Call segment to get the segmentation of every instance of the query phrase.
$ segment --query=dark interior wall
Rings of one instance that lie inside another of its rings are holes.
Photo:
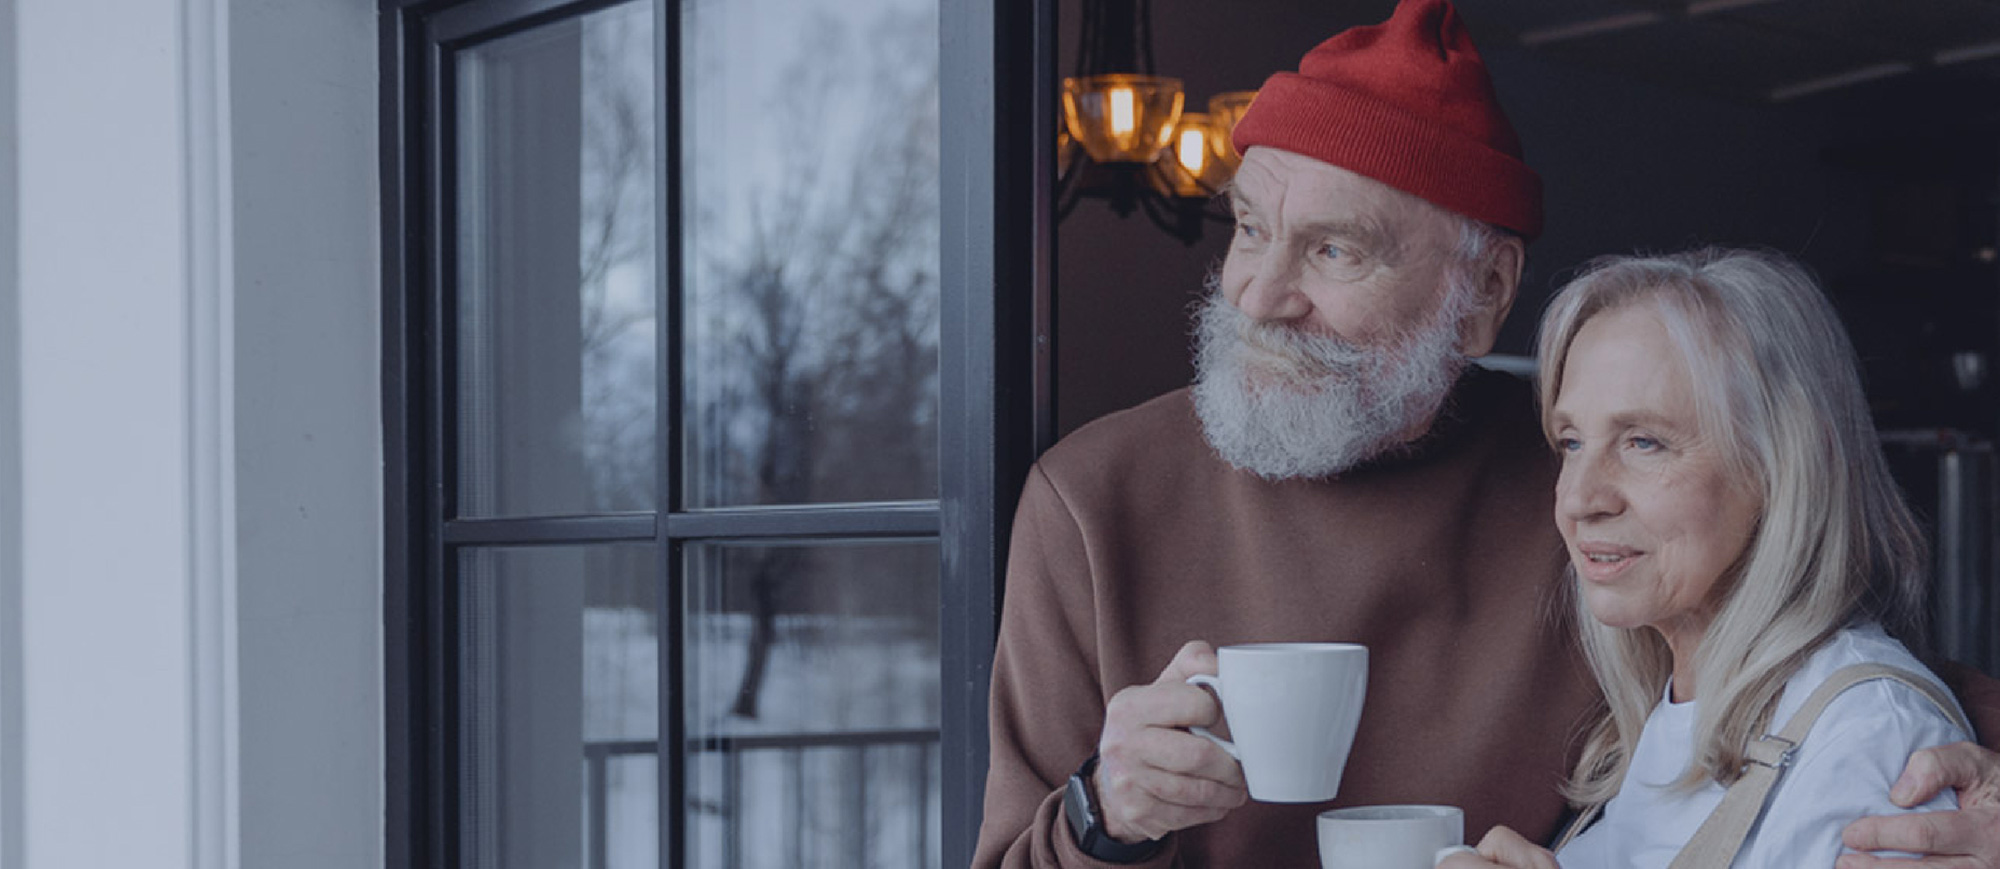
[[[1896,218],[1897,201],[1923,195],[1940,173],[1957,173],[1958,201],[1912,204],[1915,211],[1985,210],[1959,248],[1991,246],[1991,167],[2000,153],[1989,118],[1966,118],[1965,101],[1909,99],[1910,88],[1864,87],[1773,106],[1686,92],[1564,64],[1503,43],[1482,46],[1502,101],[1546,187],[1547,231],[1530,249],[1528,273],[1497,352],[1530,354],[1535,321],[1551,290],[1580,264],[1602,253],[1673,251],[1700,244],[1759,245],[1800,256],[1822,276],[1846,311],[1868,312],[1887,298],[1908,315],[1907,292],[1880,288],[1885,249],[1908,231],[1909,215]],[[1183,246],[1137,216],[1119,219],[1099,202],[1085,201],[1062,223],[1057,239],[1057,423],[1061,432],[1189,382],[1188,311],[1224,250],[1227,228],[1217,225],[1194,246]],[[1157,0],[1154,25],[1156,71],[1184,79],[1192,108],[1219,91],[1257,87],[1271,71],[1294,68],[1301,54],[1339,29],[1384,18],[1393,4],[1247,0],[1221,7],[1182,0]],[[1955,341],[1989,351],[1994,333],[1991,265],[1982,273],[1950,278],[1975,288],[1959,295],[1986,299],[1987,308],[1959,318],[1928,310],[1929,325],[1904,323],[1905,336],[1957,320],[1977,325]],[[1065,2],[1061,62],[1063,75],[1072,73],[1077,5]],[[1856,334],[1865,352],[1895,353],[1896,341]],[[1937,369],[1937,361],[1879,360],[1889,367]],[[1939,148],[1963,152],[1949,159],[1928,152]],[[1919,176],[1896,181],[1896,170]],[[1931,308],[1959,303],[1937,298]],[[1964,166],[1939,168],[1953,158]]]

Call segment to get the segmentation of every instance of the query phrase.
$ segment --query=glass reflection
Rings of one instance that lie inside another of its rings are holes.
[[[659,829],[657,820],[659,677],[655,546],[636,544],[468,550],[460,558],[461,849],[464,866],[497,869],[556,866],[633,867],[657,865]]]
[[[685,195],[688,377],[685,493],[693,507],[935,498],[937,482],[937,376],[939,275],[937,14],[934,0],[700,0],[685,5]]]
[[[935,543],[797,546],[703,545],[688,549],[688,643],[686,654],[690,865],[703,867],[932,866],[939,864],[939,710],[938,553]]]
[[[651,5],[632,3],[539,27],[458,53],[458,253],[459,514],[476,516],[645,510],[655,506],[656,96]]]

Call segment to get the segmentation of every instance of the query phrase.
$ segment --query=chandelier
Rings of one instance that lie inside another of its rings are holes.
[[[1206,112],[1184,112],[1185,93],[1180,79],[1153,74],[1149,0],[1084,0],[1076,74],[1063,80],[1062,119],[1058,140],[1057,220],[1065,219],[1083,197],[1100,198],[1121,218],[1141,210],[1158,227],[1188,245],[1200,239],[1204,222],[1229,223],[1232,217],[1216,199],[1240,162],[1229,135],[1255,95],[1254,91],[1225,92],[1208,99]]]

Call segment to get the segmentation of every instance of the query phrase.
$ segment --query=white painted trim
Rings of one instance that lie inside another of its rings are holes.
[[[25,869],[23,790],[23,753],[21,609],[21,531],[23,518],[21,496],[21,370],[18,277],[19,203],[15,146],[18,134],[16,104],[17,74],[14,0],[0,0],[0,869]]]
[[[0,869],[69,866],[331,869],[382,865],[381,462],[375,11],[371,5],[320,0],[116,0],[3,0],[16,22],[0,39],[16,51],[0,81],[17,99],[7,134],[18,138],[18,222],[17,293],[17,372],[18,443],[0,445],[18,455],[18,685],[0,696],[17,700],[19,765],[0,773],[24,834],[0,845],[22,855]]]
[[[62,0],[16,0],[21,384],[21,576],[25,863],[30,867],[99,866],[182,869],[191,855],[192,721],[189,445],[187,194],[180,0],[79,4]]]
[[[190,644],[190,866],[202,869],[236,869],[240,864],[240,840],[236,568],[233,255],[228,0],[182,0],[180,33],[185,221],[183,225],[187,332],[188,553]]]

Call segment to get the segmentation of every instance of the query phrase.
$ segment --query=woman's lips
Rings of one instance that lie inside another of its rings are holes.
[[[1608,582],[1625,572],[1644,553],[1634,548],[1611,544],[1589,543],[1576,546],[1576,556],[1572,561],[1579,574],[1588,581],[1599,583]]]

